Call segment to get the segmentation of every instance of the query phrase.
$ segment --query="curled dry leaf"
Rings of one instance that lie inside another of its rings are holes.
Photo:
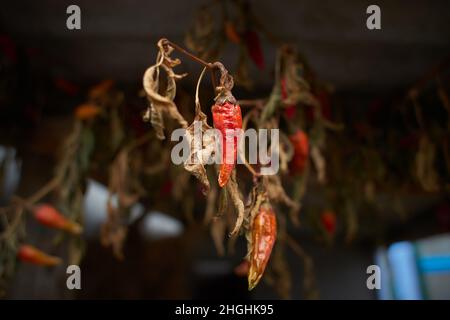
[[[237,217],[235,225],[233,229],[230,234],[231,237],[237,235],[240,230],[245,217],[245,213],[244,206],[238,186],[236,179],[236,169],[234,169],[232,174],[226,186],[227,191],[235,208],[237,212]]]
[[[101,242],[103,246],[107,247],[111,246],[115,257],[119,259],[123,259],[123,244],[126,238],[127,234],[127,228],[124,224],[122,220],[120,212],[117,208],[112,205],[111,201],[108,201],[107,205],[107,209],[108,217],[104,224],[102,225],[101,230]]]
[[[104,246],[111,246],[116,257],[122,260],[123,256],[123,244],[127,234],[128,213],[131,206],[138,201],[141,193],[137,191],[136,184],[132,180],[136,178],[134,172],[130,172],[129,155],[130,149],[124,148],[119,153],[115,159],[110,170],[109,195],[107,206],[107,210],[108,215],[107,219],[101,228],[101,241]],[[113,205],[113,195],[117,195],[117,205]]]
[[[216,250],[219,256],[224,256],[225,254],[224,240],[226,229],[227,227],[225,219],[215,218],[212,221],[210,229],[211,236],[213,240]]]
[[[145,73],[143,79],[143,86],[150,104],[150,109],[144,115],[144,120],[150,120],[157,133],[157,137],[160,139],[164,139],[164,120],[163,115],[165,114],[179,123],[182,128],[187,128],[188,124],[184,118],[180,113],[176,105],[173,101],[176,95],[176,80],[185,76],[186,74],[179,75],[174,73],[173,68],[181,63],[179,59],[173,59],[169,56],[173,49],[163,39],[158,42],[159,52],[156,64],[148,68]],[[161,67],[167,74],[167,83],[164,91],[160,92],[162,89],[160,85],[160,71]]]
[[[305,71],[304,65],[301,63],[297,53],[292,47],[286,46],[280,50],[281,57],[283,64],[282,78],[284,79],[286,95],[286,97],[283,101],[285,105],[295,105],[299,103],[303,103],[307,105],[317,105],[318,103],[317,99],[312,95],[310,86],[304,77]]]
[[[215,139],[214,135],[205,135],[204,133],[213,127],[208,125],[206,115],[202,112],[198,94],[199,92],[199,86],[206,69],[204,68],[199,78],[197,85],[195,103],[196,104],[194,122],[187,128],[185,136],[190,148],[190,153],[184,164],[184,168],[198,179],[202,185],[202,190],[204,194],[209,193],[210,185],[204,165],[212,154],[214,154],[215,146]],[[197,129],[200,132],[196,132]],[[201,135],[202,139],[199,139]]]
[[[72,131],[66,139],[63,145],[62,156],[55,170],[55,181],[54,191],[56,192],[57,198],[55,205],[59,209],[61,213],[68,217],[73,221],[81,221],[82,217],[82,210],[81,200],[83,197],[83,186],[91,164],[91,159],[95,146],[95,137],[91,125],[76,120]]]
[[[221,217],[227,212],[228,208],[228,195],[227,190],[226,188],[222,188],[220,191],[219,202],[217,211],[216,215],[217,217]],[[232,224],[230,221],[230,225]]]
[[[326,182],[326,161],[319,148],[315,145],[311,146],[311,157],[316,169],[318,181],[322,184]]]
[[[214,216],[216,208],[215,205],[217,199],[218,191],[217,187],[213,186],[207,196],[206,203],[205,213],[204,217],[203,222],[205,225],[209,224]]]
[[[269,175],[263,177],[263,183],[268,195],[269,199],[273,202],[281,203],[287,206],[292,210],[297,211],[300,209],[300,205],[289,197],[283,187],[281,181],[280,177],[276,175]]]

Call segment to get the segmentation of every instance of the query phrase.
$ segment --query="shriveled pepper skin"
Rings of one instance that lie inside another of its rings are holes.
[[[224,187],[228,181],[235,164],[237,157],[237,135],[234,129],[242,129],[242,115],[240,106],[227,101],[221,104],[216,104],[212,107],[212,111],[214,127],[220,131],[222,135],[222,163],[220,167],[218,182],[220,187]],[[230,156],[229,154],[231,150],[232,154]]]
[[[270,257],[274,243],[275,243],[277,232],[277,226],[275,213],[270,205],[263,205],[254,219],[252,229],[252,250],[249,258],[250,260],[250,267],[248,275],[248,287],[250,291],[258,284],[263,274]]]

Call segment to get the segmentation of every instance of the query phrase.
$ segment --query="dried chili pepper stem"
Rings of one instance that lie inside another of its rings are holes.
[[[228,71],[221,62],[216,62],[212,63],[205,61],[202,59],[189,52],[183,48],[172,42],[164,38],[159,40],[163,46],[169,46],[190,58],[191,59],[196,62],[211,70],[212,74],[211,75],[213,86],[216,90],[216,91],[220,92],[223,87],[227,91],[231,91],[234,84],[233,78]],[[216,84],[215,73],[214,73],[216,69],[219,69],[221,74],[220,79],[220,84],[218,87]]]
[[[194,61],[206,67],[211,70],[211,74],[212,84],[215,89],[216,87],[216,82],[215,75],[214,71],[216,67],[213,63],[207,62],[191,53],[174,43],[164,38],[159,41],[162,41],[163,45],[168,45],[170,46],[181,53],[185,55]]]
[[[167,39],[163,39],[159,40],[162,41],[163,45],[168,45],[172,47],[190,58],[195,61],[210,69],[214,68],[212,63],[207,62],[200,58],[194,55],[176,44],[172,42]]]
[[[163,47],[164,50],[171,48],[178,51],[211,71],[211,76],[212,84],[217,95],[215,99],[215,110],[220,109],[226,110],[227,116],[223,115],[222,112],[215,112],[216,118],[215,124],[224,124],[223,120],[227,119],[227,125],[223,126],[223,129],[227,129],[230,124],[228,120],[232,120],[233,124],[233,129],[240,128],[242,127],[242,117],[240,108],[231,92],[234,85],[234,81],[233,78],[221,62],[210,63],[198,57],[181,47],[165,38],[161,38],[157,43]],[[222,177],[219,180],[219,184],[224,187],[229,177],[234,166],[234,164],[222,167],[228,170],[221,170]],[[218,86],[216,84],[216,79],[215,72],[218,68],[220,72],[220,82]],[[254,176],[258,174],[255,171],[248,167]],[[149,110],[144,117],[149,117]],[[236,154],[237,149],[232,151]],[[233,113],[231,118],[229,113]],[[229,140],[227,136],[225,140]]]

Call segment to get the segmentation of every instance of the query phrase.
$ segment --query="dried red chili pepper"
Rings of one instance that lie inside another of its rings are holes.
[[[296,174],[302,174],[306,167],[308,161],[309,153],[309,140],[307,135],[302,130],[298,130],[297,132],[289,137],[294,149],[294,154],[292,159],[289,165],[290,173],[295,175]]]
[[[252,290],[259,282],[263,274],[271,254],[272,249],[276,239],[277,229],[276,217],[272,207],[267,203],[262,205],[253,221],[252,230],[252,247],[250,255],[250,267],[248,275],[248,280],[249,290]]]
[[[333,211],[325,210],[327,211],[323,211],[321,215],[321,221],[323,226],[329,235],[334,235],[336,230],[336,216],[334,212]]]
[[[247,50],[250,57],[257,67],[261,70],[263,70],[265,66],[265,63],[262,49],[259,36],[255,31],[250,30],[250,31],[245,32],[244,37],[245,37]]]
[[[24,244],[26,245],[21,245],[18,251],[17,255],[19,260],[29,263],[37,265],[46,266],[54,266],[59,264],[63,261],[58,257],[51,256],[36,248],[30,245]]]
[[[69,220],[55,209],[54,207],[46,204],[44,204],[35,208],[34,212],[34,216],[38,222],[46,226],[53,228],[64,230],[73,234],[79,235],[82,231],[82,227],[79,224]]]
[[[218,182],[220,187],[225,186],[228,181],[235,164],[237,157],[237,140],[238,136],[236,130],[242,128],[242,115],[240,106],[236,104],[234,99],[231,95],[223,99],[218,99],[212,109],[214,127],[220,131],[222,135],[222,163],[220,167]],[[230,155],[230,148],[232,153]]]

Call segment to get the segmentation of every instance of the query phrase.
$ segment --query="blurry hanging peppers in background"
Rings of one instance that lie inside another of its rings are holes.
[[[334,235],[336,231],[336,216],[334,212],[329,210],[326,210],[321,213],[321,217],[320,217],[322,225],[326,231],[330,236],[334,236]]]
[[[54,266],[59,264],[63,261],[58,257],[51,256],[36,248],[30,245],[25,244],[20,247],[17,254],[19,260],[25,262],[37,265],[46,266]]]
[[[289,165],[291,175],[292,174],[302,174],[304,171],[307,165],[309,154],[309,141],[308,137],[304,131],[299,130],[288,138],[293,145],[294,153],[292,160]]]
[[[238,44],[242,41],[241,40],[240,36],[235,27],[232,21],[226,21],[224,24],[224,30],[228,40],[236,44]]]
[[[264,57],[258,33],[252,30],[248,30],[244,35],[246,41],[246,45],[248,53],[250,57],[257,67],[261,70],[265,69],[265,64]]]
[[[35,217],[37,221],[46,226],[52,228],[63,230],[76,235],[80,234],[82,231],[82,227],[78,223],[71,221],[64,216],[53,207],[47,204],[43,204],[35,208],[34,213],[33,211]]]
[[[92,104],[83,104],[78,106],[75,110],[75,117],[80,120],[87,120],[95,118],[95,117],[101,113],[101,109],[97,106]]]

